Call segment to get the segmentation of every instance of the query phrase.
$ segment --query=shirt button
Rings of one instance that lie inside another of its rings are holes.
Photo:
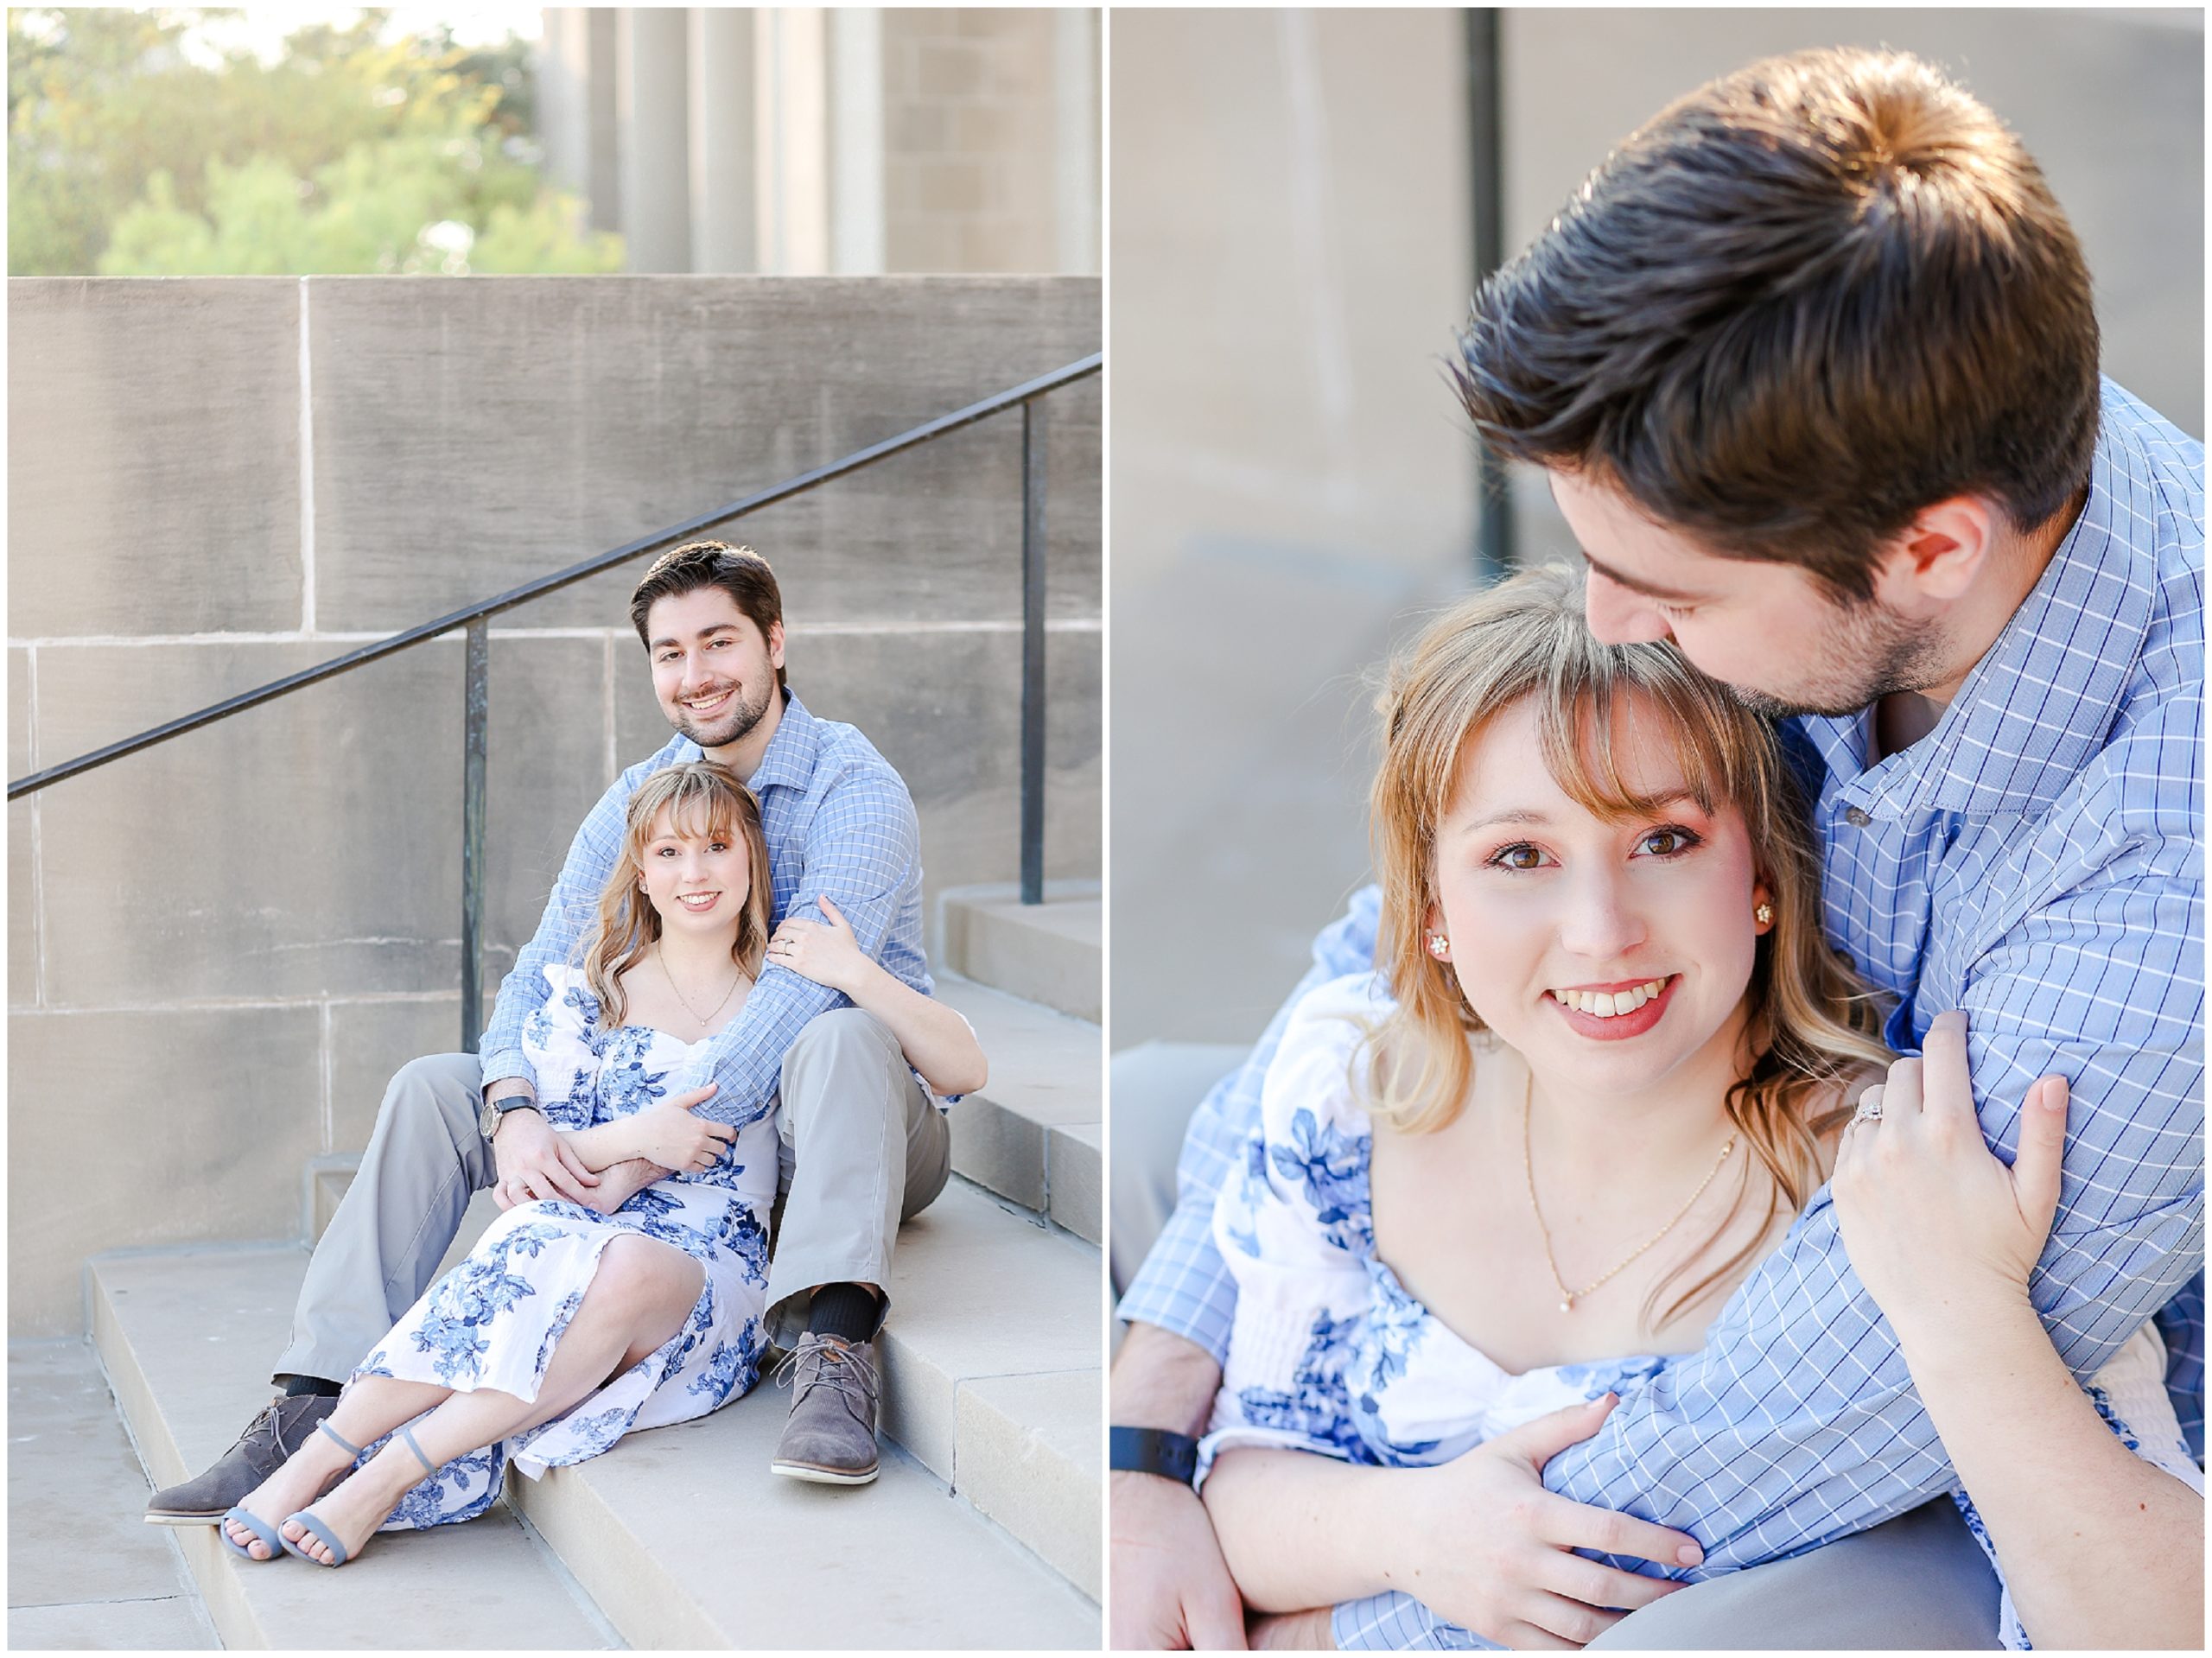
[[[1847,809],[1845,814],[1846,821],[1853,827],[1861,828],[1866,827],[1872,821],[1870,815],[1862,809],[1854,806]]]

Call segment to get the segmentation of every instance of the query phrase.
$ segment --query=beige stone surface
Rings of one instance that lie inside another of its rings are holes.
[[[967,1017],[976,1031],[991,1072],[985,1086],[953,1104],[950,1114],[955,1172],[1027,1208],[1042,1212],[1049,1207],[1047,1133],[1057,1122],[1096,1121],[1101,1118],[1100,1038],[1097,1027],[947,974],[938,975],[937,996]]]
[[[885,1368],[884,1428],[941,1477],[956,1480],[957,1391],[963,1382],[981,1377],[1038,1374],[1099,1366],[1103,1345],[1102,1278],[1096,1250],[1003,1208],[986,1192],[955,1179],[934,1204],[901,1228],[888,1286],[893,1308],[878,1343]]]
[[[199,996],[272,997],[441,989],[454,984],[459,963],[462,646],[442,639],[315,686],[64,784],[41,795],[48,999],[54,1006],[100,1006]],[[594,640],[504,639],[493,641],[490,704],[486,909],[495,969],[533,927],[575,823],[606,782],[602,648]],[[72,755],[337,654],[332,645],[207,644],[139,646],[127,681],[99,651],[41,651],[41,752]],[[161,815],[162,856],[138,852],[149,810]]]
[[[226,1646],[340,1648],[585,1649],[614,1644],[601,1621],[578,1602],[506,1509],[497,1507],[475,1522],[377,1537],[352,1564],[337,1572],[242,1560],[221,1549],[213,1527],[170,1528]],[[266,1396],[269,1359],[282,1345],[307,1258],[304,1249],[293,1248],[102,1260],[93,1268],[94,1336],[153,1479],[166,1484],[200,1470],[225,1450]]]
[[[8,1003],[10,1009],[36,1006],[40,989],[38,975],[38,902],[35,866],[36,797],[10,803],[7,808],[9,880]]]
[[[946,965],[967,977],[1093,1023],[1100,1021],[1103,1000],[1103,908],[1096,889],[1046,892],[1043,904],[1023,905],[1017,883],[996,883],[944,893],[940,901]]]
[[[1098,284],[1094,279],[575,278],[324,284],[311,308],[315,348],[327,368],[315,378],[318,604],[325,626],[400,626],[708,511],[1098,349]],[[1018,416],[1007,416],[892,461],[744,524],[742,535],[788,569],[793,613],[816,617],[963,618],[1004,606],[1003,585],[986,574],[1000,549],[1019,545]],[[601,626],[620,611],[637,572],[619,571],[532,607],[532,624]],[[1053,480],[1071,497],[1098,485],[1095,449],[1080,474]],[[423,421],[422,410],[466,406],[468,420]]]
[[[300,1212],[300,1169],[318,1147],[319,1067],[315,1009],[302,1007],[212,1007],[122,1013],[17,1012],[10,1015],[9,1066],[10,1316],[14,1336],[67,1335],[84,1328],[79,1271],[86,1256],[103,1251],[229,1239],[296,1236]],[[249,1116],[240,1097],[248,1078],[256,1099],[296,1102]],[[81,1178],[87,1159],[107,1149],[97,1183]]]
[[[11,1650],[56,1649],[139,1651],[155,1650],[216,1649],[219,1647],[204,1617],[181,1596],[139,1601],[9,1609],[8,1644]]]
[[[237,276],[175,283],[151,279],[16,278],[9,283],[8,630],[12,638],[297,628],[302,615],[298,280]]]
[[[1050,1197],[1049,1214],[1052,1220],[1094,1245],[1103,1245],[1103,1124],[1055,1126],[1047,1135],[1047,1182]]]
[[[510,1491],[632,1648],[735,1647],[776,1650],[836,1646],[861,1649],[1096,1649],[1101,1640],[1096,1608],[963,1504],[948,1500],[944,1484],[894,1446],[885,1445],[878,1481],[855,1490],[783,1479],[767,1471],[788,1409],[786,1394],[765,1384],[705,1420],[628,1437],[606,1455],[529,1484],[514,1479]]]
[[[328,1062],[332,1133],[327,1152],[357,1153],[366,1147],[391,1077],[409,1061],[426,1055],[461,1051],[458,992],[424,1000],[333,1002],[327,1013]]]
[[[1099,1452],[1101,1399],[1098,1372],[1090,1369],[1052,1375],[990,1378],[963,1384],[957,1402],[959,1490],[982,1512],[1007,1528],[1094,1599],[1101,1595],[1102,1461]]]
[[[9,1344],[9,1598],[11,1647],[213,1647],[213,1635],[197,1612],[177,1553],[164,1528],[147,1527],[139,1517],[150,1486],[125,1433],[92,1350],[81,1339]]]

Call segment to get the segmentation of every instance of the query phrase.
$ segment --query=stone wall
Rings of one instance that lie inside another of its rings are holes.
[[[1098,349],[1099,283],[1087,278],[356,278],[17,281],[10,283],[9,776],[19,777],[696,514]],[[99,1250],[296,1233],[305,1159],[365,1144],[386,1076],[410,1056],[457,1045],[461,652],[454,635],[232,719],[10,805],[10,1334],[78,1330],[79,1262]],[[918,801],[929,889],[1014,875],[1020,636],[1020,416],[1009,413],[728,527],[775,562],[790,617],[790,682],[817,714],[856,723],[902,772]],[[643,561],[497,619],[492,643],[487,926],[492,984],[527,936],[576,822],[615,772],[667,738],[624,607]],[[1048,872],[1096,878],[1101,849],[1099,388],[1095,378],[1051,398]]]

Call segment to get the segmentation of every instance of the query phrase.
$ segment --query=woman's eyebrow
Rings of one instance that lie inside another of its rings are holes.
[[[1500,824],[1521,824],[1541,825],[1548,823],[1551,820],[1546,814],[1532,809],[1516,808],[1494,813],[1472,820],[1458,827],[1453,832],[1461,835]]]

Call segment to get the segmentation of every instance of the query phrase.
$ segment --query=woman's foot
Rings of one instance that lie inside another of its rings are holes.
[[[261,1521],[272,1535],[284,1519],[315,1502],[353,1464],[353,1456],[324,1434],[311,1433],[304,1443],[237,1505]],[[271,1560],[276,1551],[235,1517],[226,1517],[220,1524],[229,1539],[254,1560]]]
[[[356,1557],[412,1486],[425,1476],[413,1456],[395,1443],[391,1450],[379,1455],[304,1509],[340,1546],[334,1552],[328,1540],[302,1523],[299,1511],[289,1511],[280,1532],[295,1547],[321,1566],[342,1565]]]

